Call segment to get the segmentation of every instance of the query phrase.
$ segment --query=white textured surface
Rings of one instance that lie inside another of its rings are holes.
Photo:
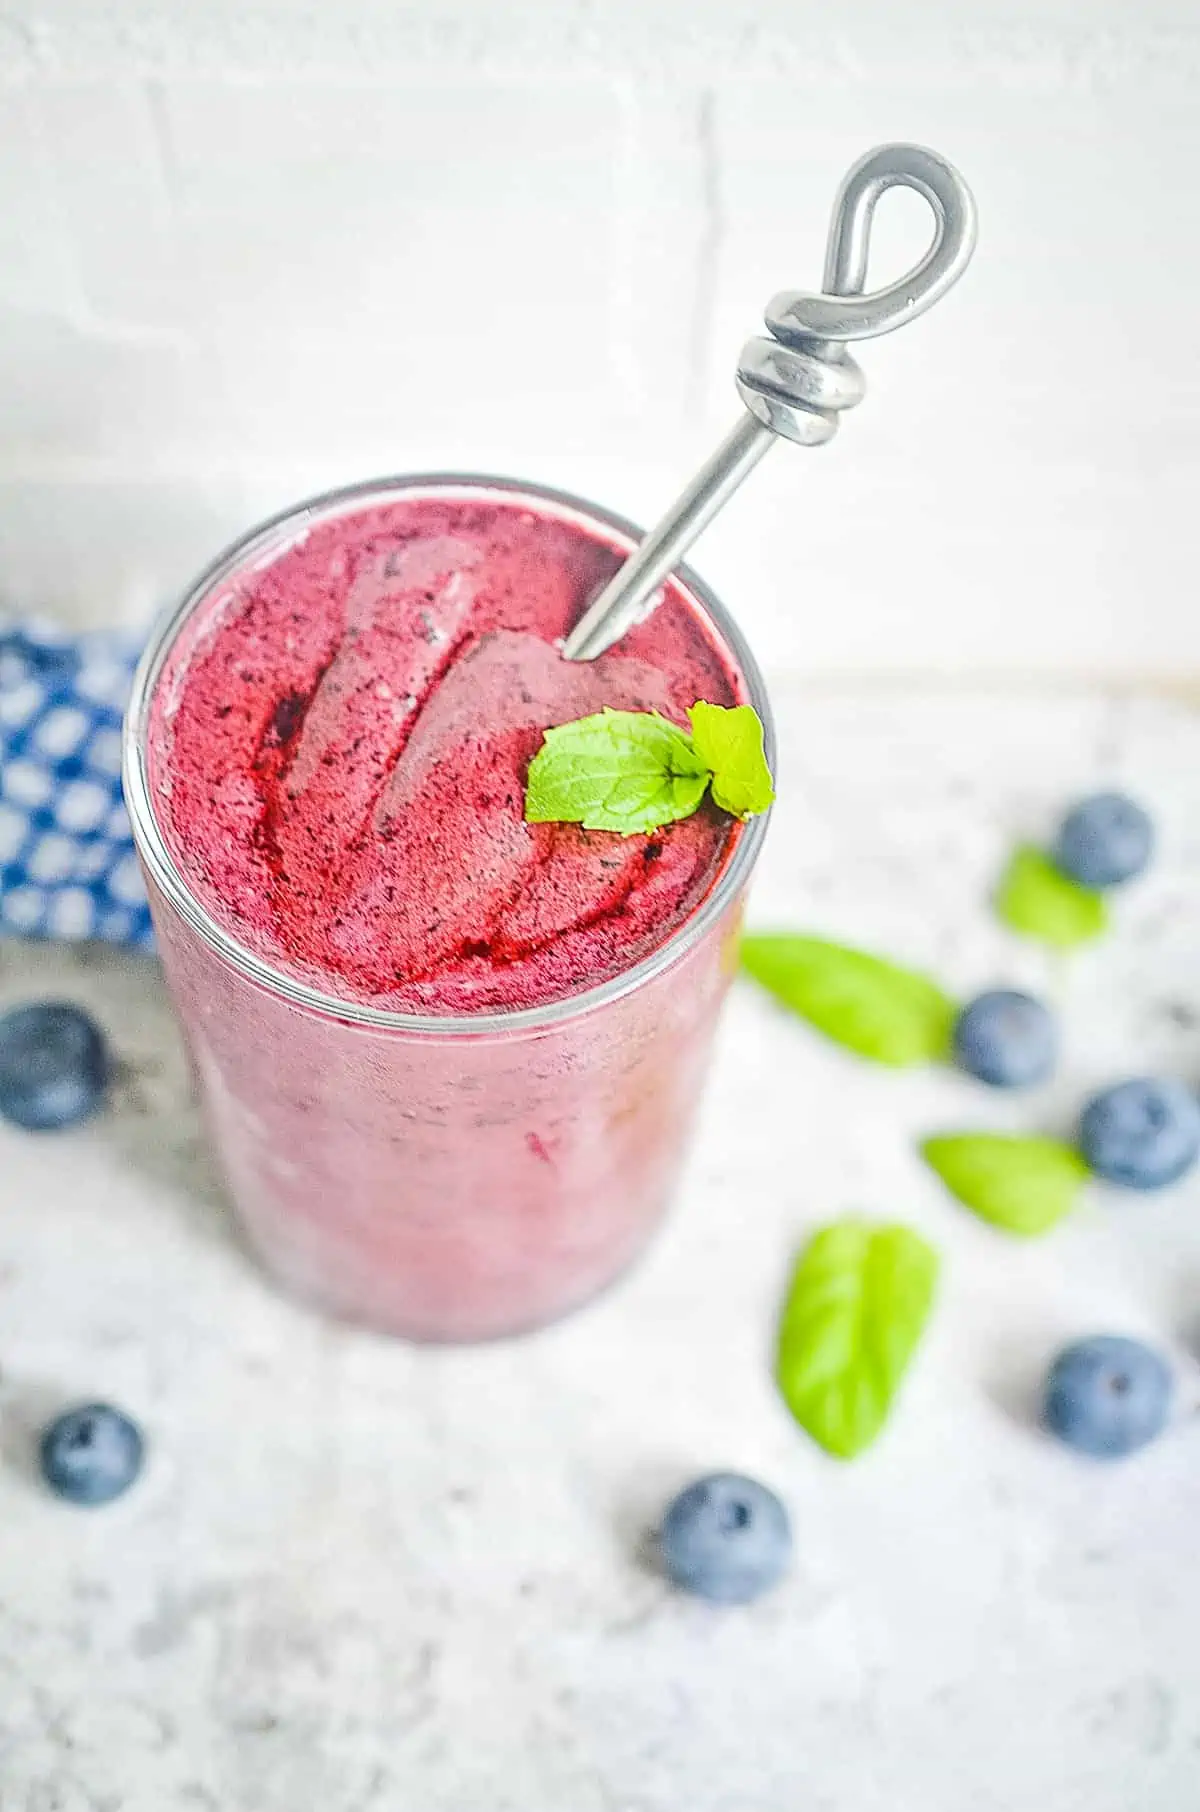
[[[959,161],[979,194],[983,233],[975,269],[932,318],[864,352],[869,399],[827,452],[778,451],[706,540],[700,560],[773,666],[824,673],[883,668],[1176,674],[1200,660],[1200,615],[1186,603],[1199,552],[1192,503],[1200,476],[1200,350],[1193,173],[1200,160],[1200,12],[1184,0],[909,0],[846,0],[834,10],[813,0],[408,0],[7,0],[0,15],[0,605],[56,607],[81,620],[139,619],[254,516],[352,476],[441,465],[506,471],[577,488],[649,520],[734,417],[733,361],[774,290],[817,283],[833,186],[852,157],[886,136],[925,139]],[[881,210],[879,271],[893,275],[924,239],[921,211],[892,196]]]
[[[1147,1334],[1185,1357],[1200,1318],[1200,1178],[1156,1200],[1094,1198],[1046,1242],[1009,1244],[946,1201],[912,1155],[920,1131],[978,1123],[1064,1127],[1086,1087],[1144,1067],[1200,1072],[1200,718],[1173,706],[1084,695],[1049,702],[1015,694],[835,695],[781,690],[784,801],[769,846],[754,917],[824,928],[928,964],[962,991],[1012,976],[1050,989],[1066,1016],[1064,1073],[1048,1096],[1006,1102],[947,1074],[882,1074],[840,1056],[747,991],[733,999],[686,1195],[664,1237],[631,1281],[583,1316],[526,1343],[475,1351],[414,1351],[314,1321],[273,1294],[236,1250],[205,1173],[177,1046],[152,968],[120,959],[4,947],[0,996],[62,991],[96,1007],[127,1066],[112,1116],[77,1134],[37,1141],[0,1127],[0,1806],[6,1812],[353,1812],[409,1807],[425,1812],[1038,1812],[1194,1812],[1200,1755],[1200,1429],[1183,1429],[1123,1468],[1075,1462],[1030,1426],[1031,1387],[1063,1339],[1105,1327]],[[772,1318],[792,1252],[815,1223],[851,1208],[910,1219],[945,1255],[942,1303],[893,1425],[874,1451],[850,1468],[828,1461],[792,1426],[769,1382]],[[990,879],[1014,835],[1042,831],[1065,795],[1095,781],[1122,780],[1158,809],[1165,845],[1156,874],[1121,902],[1115,934],[1094,952],[1053,968],[1005,936],[983,908]],[[786,1494],[795,1518],[799,1564],[778,1595],[748,1610],[719,1613],[672,1596],[638,1559],[639,1538],[669,1493],[695,1471],[729,1463],[761,1474]],[[141,1488],[107,1513],[77,1513],[45,1497],[29,1471],[30,1426],[66,1400],[108,1394],[144,1418],[152,1456]]]

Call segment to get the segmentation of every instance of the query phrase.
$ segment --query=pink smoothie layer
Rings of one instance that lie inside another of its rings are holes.
[[[428,1015],[532,1007],[589,987],[636,963],[667,938],[708,893],[740,832],[709,804],[685,822],[633,838],[523,821],[525,774],[545,729],[607,707],[660,711],[682,723],[697,698],[732,705],[746,693],[715,633],[674,590],[652,617],[595,663],[567,663],[556,646],[621,557],[578,526],[513,504],[478,500],[408,501],[365,509],[320,525],[265,565],[236,574],[192,619],[173,649],[151,731],[151,777],[168,842],[190,886],[221,924],[268,961],[341,996]]]

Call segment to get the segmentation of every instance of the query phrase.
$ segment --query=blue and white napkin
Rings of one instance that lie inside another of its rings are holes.
[[[151,923],[121,790],[121,720],[140,644],[133,635],[104,631],[72,636],[41,620],[0,621],[0,932],[63,940],[101,939],[117,944],[146,947],[152,943]]]

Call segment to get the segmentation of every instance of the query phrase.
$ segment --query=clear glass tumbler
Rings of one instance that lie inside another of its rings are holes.
[[[440,476],[384,480],[315,499],[257,529],[222,556],[156,630],[138,671],[126,723],[125,786],[166,976],[197,1076],[209,1136],[246,1236],[269,1270],[296,1294],[337,1315],[417,1340],[470,1341],[511,1334],[553,1320],[606,1287],[641,1250],[663,1215],[679,1170],[735,955],[743,897],[766,830],[764,817],[747,822],[711,890],[660,947],[626,971],[574,996],[525,1010],[427,1018],[337,998],[265,961],[218,924],[186,883],[156,817],[149,758],[156,687],[181,628],[236,573],[265,563],[315,524],[374,505],[465,494],[521,503],[628,552],[640,532],[619,518],[561,493],[496,478]],[[683,568],[671,585],[716,631],[774,745],[767,699],[754,660],[724,608]]]

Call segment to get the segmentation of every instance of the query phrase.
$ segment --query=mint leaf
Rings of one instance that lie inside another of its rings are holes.
[[[831,1039],[870,1060],[896,1067],[943,1059],[948,1055],[957,1010],[954,1002],[929,978],[870,954],[813,937],[793,934],[750,935],[742,940],[741,961],[746,972],[791,1009]]]
[[[578,822],[587,829],[612,831],[627,835],[648,832],[694,813],[712,780],[714,802],[740,817],[766,810],[774,796],[763,750],[763,726],[751,706],[724,708],[699,701],[689,712],[709,753],[700,752],[693,737],[657,713],[609,710],[544,731],[543,745],[529,765],[525,806],[526,822]]]
[[[1108,906],[1101,894],[1083,886],[1061,872],[1040,849],[1026,844],[1015,851],[998,887],[996,906],[1002,920],[1019,933],[1063,949],[1089,941],[1104,932],[1108,924]]]
[[[747,705],[726,708],[700,700],[689,709],[694,750],[712,773],[712,798],[718,807],[739,817],[765,812],[774,799],[772,778],[764,753],[764,726],[753,708]]]
[[[776,1372],[779,1388],[796,1420],[827,1452],[846,1460],[863,1451],[879,1434],[927,1321],[938,1272],[938,1256],[924,1240],[902,1224],[875,1226],[849,1219],[825,1228],[812,1239],[795,1269],[780,1327]]]
[[[1073,1147],[1051,1138],[985,1133],[930,1137],[921,1144],[922,1155],[957,1199],[993,1226],[1027,1238],[1048,1231],[1071,1210],[1090,1171]]]
[[[612,831],[627,835],[651,831],[695,812],[708,785],[709,771],[697,756],[686,733],[658,714],[608,710],[546,731],[543,744],[528,769],[525,814],[526,822],[576,821],[587,829]]]

